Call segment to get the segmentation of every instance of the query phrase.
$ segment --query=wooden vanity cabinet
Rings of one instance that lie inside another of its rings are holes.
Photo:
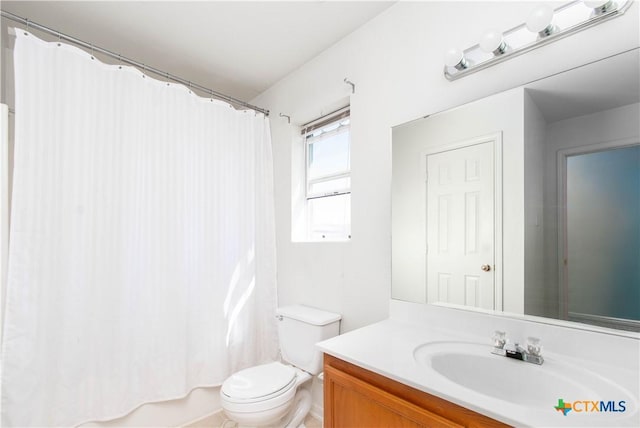
[[[506,427],[509,426],[435,396],[426,393],[329,355],[324,354],[324,428],[333,428],[361,427],[368,428],[453,427]]]

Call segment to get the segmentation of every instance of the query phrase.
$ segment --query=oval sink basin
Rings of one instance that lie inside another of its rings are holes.
[[[548,358],[542,366],[492,354],[490,345],[462,342],[432,342],[417,347],[414,351],[414,359],[420,364],[432,369],[435,374],[458,386],[511,404],[548,409],[560,398],[587,400],[596,400],[610,397],[629,402],[634,399],[628,392],[596,373]]]

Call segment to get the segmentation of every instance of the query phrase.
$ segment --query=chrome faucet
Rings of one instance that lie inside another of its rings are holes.
[[[508,357],[539,365],[543,364],[544,360],[541,354],[542,347],[540,343],[540,339],[533,337],[528,337],[526,349],[517,343],[512,346],[506,338],[506,333],[501,331],[495,331],[493,338],[493,348],[491,352],[494,354]]]
[[[506,344],[506,333],[502,331],[495,330],[493,338],[493,342],[494,346],[492,352],[493,354],[505,356],[505,352],[504,348]]]

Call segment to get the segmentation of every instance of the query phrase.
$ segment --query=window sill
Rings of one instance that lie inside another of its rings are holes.
[[[330,239],[308,240],[291,240],[292,245],[293,244],[321,244],[342,243],[349,243],[353,240],[351,239],[346,238],[342,239]]]

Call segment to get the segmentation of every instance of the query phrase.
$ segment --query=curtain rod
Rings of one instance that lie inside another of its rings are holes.
[[[112,58],[116,59],[120,62],[130,65],[165,78],[199,90],[213,97],[265,114],[265,116],[269,116],[269,110],[264,109],[227,95],[218,92],[169,73],[141,63],[112,52],[108,50],[94,45],[39,24],[6,11],[0,10],[2,18],[4,18],[26,25],[27,29],[32,28],[36,29],[85,48],[89,49],[93,52],[98,52]]]
[[[303,128],[320,121],[324,119],[337,114],[345,110],[350,109],[350,104],[347,105],[339,108],[329,113],[325,114],[306,123],[302,125]]]

